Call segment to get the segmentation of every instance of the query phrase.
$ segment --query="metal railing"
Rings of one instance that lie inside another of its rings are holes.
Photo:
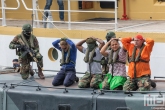
[[[0,9],[2,9],[2,18],[1,17],[0,19],[2,19],[2,25],[2,26],[6,26],[6,19],[5,10],[15,10],[19,9],[20,5],[20,4],[19,0],[16,0],[18,5],[16,8],[10,7],[6,7],[6,5],[5,0],[1,0],[1,5]]]
[[[111,1],[115,3],[115,7],[114,11],[89,11],[75,10],[71,10],[70,6],[70,2],[73,1],[78,1],[76,0],[68,0],[68,10],[62,10],[64,12],[68,12],[68,21],[64,23],[68,23],[68,27],[69,31],[71,28],[71,24],[74,23],[79,23],[83,24],[81,23],[90,24],[111,24],[115,25],[115,32],[117,29],[117,0],[103,0],[106,1]],[[99,23],[83,22],[75,22],[71,21],[71,12],[89,12],[87,13],[92,12],[96,13],[94,12],[103,13],[111,13],[115,14],[115,22],[113,23]],[[34,24],[34,28],[37,21],[37,27],[39,27],[39,22],[43,22],[43,21],[38,19],[38,16],[37,11],[39,11],[44,12],[45,10],[37,8],[38,6],[39,8],[38,1],[39,0],[33,0],[33,8],[28,8],[24,0],[21,0],[26,10],[33,11],[34,15],[35,13]],[[57,12],[62,11],[60,10],[48,10],[52,12]],[[48,22],[52,22],[50,23],[57,22],[62,22],[60,21],[45,21]],[[101,1],[99,0],[89,0],[92,1]]]

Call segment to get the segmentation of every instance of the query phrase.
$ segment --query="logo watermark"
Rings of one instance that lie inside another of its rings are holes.
[[[165,96],[161,95],[144,95],[144,106],[150,106],[155,107],[159,107],[162,106],[160,107],[165,106]]]

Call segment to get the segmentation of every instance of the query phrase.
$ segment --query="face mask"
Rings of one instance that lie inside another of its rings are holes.
[[[87,44],[88,48],[90,52],[96,47],[96,44]]]
[[[24,36],[28,39],[30,38],[31,34],[31,32],[29,31],[23,31]]]

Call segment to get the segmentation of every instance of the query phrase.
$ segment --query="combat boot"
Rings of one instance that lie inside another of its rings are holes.
[[[42,70],[39,66],[38,69],[38,75],[40,78],[41,79],[45,79],[44,75],[43,74]]]
[[[35,73],[34,72],[31,68],[30,71],[30,75],[33,76],[34,76]]]

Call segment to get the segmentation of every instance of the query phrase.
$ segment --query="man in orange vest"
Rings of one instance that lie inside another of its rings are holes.
[[[128,62],[129,60],[128,75],[129,77],[125,83],[123,87],[123,90],[126,91],[135,91],[133,90],[142,91],[148,91],[150,90],[151,82],[150,78],[151,72],[149,63],[150,59],[150,54],[151,56],[152,49],[154,45],[154,40],[150,39],[151,38],[144,39],[142,35],[137,35],[133,38],[129,38],[131,37],[125,38],[120,39],[124,47],[128,52]],[[135,43],[130,43],[133,41]]]

